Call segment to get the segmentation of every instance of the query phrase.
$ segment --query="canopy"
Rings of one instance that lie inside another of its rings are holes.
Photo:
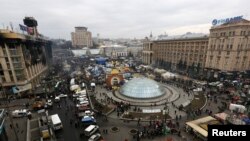
[[[229,114],[223,113],[218,113],[214,115],[215,117],[221,120],[225,121],[228,115]]]
[[[177,77],[177,75],[169,72],[165,72],[167,73],[163,73],[161,76],[166,79],[170,78]]]
[[[73,85],[71,86],[70,87],[71,92],[72,91],[76,90],[80,88],[79,85]]]
[[[95,122],[97,121],[93,118],[95,117],[85,116],[84,116],[81,121],[84,123],[88,123]]]
[[[160,73],[161,74],[166,72],[167,71],[163,69],[159,69],[157,68],[153,70],[155,71],[153,72]]]
[[[242,113],[244,113],[246,111],[246,107],[242,105],[234,104],[231,103],[229,106],[229,110],[236,111]]]

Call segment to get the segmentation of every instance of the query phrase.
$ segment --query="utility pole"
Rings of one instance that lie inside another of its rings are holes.
[[[20,141],[19,140],[15,126],[13,122],[12,114],[10,113],[9,106],[8,97],[6,93],[5,94],[5,90],[2,83],[0,84],[4,97],[5,95],[6,100],[5,101],[7,107],[7,111],[9,114],[8,113],[9,117],[9,118],[13,128],[16,140],[16,141]]]

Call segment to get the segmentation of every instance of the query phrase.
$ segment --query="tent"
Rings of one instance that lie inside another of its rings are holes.
[[[71,86],[70,87],[71,92],[72,91],[76,90],[80,88],[79,85],[73,85]]]
[[[171,78],[177,77],[177,75],[169,72],[165,72],[167,73],[163,73],[161,76],[166,79]]]
[[[241,120],[243,121],[247,124],[245,125],[250,125],[250,118],[245,118]]]

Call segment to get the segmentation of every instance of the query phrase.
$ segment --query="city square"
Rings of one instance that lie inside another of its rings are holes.
[[[87,2],[76,4],[64,2],[56,3],[59,7],[45,10],[46,15],[49,20],[45,22],[42,15],[22,16],[21,21],[10,22],[8,26],[3,25],[0,32],[0,141],[210,141],[217,137],[234,136],[245,137],[250,123],[250,22],[247,14],[236,16],[231,13],[218,16],[223,18],[210,19],[216,14],[212,12],[203,14],[208,16],[190,19],[185,15],[179,23],[168,12],[165,8],[160,8],[160,3],[167,7],[169,3],[161,1],[158,3],[149,1],[141,3],[142,9],[138,8],[137,2],[131,3],[127,2],[112,4],[108,2],[102,5]],[[45,3],[35,2],[33,6],[41,5],[38,9],[46,7]],[[92,18],[91,14],[107,16],[98,19]],[[162,15],[163,10],[167,18],[157,19],[158,15]],[[189,12],[196,14],[205,10],[201,5],[199,12],[195,11]],[[138,26],[134,22],[141,19],[145,20]],[[222,131],[223,124],[232,129]],[[242,127],[242,132],[233,129]],[[187,14],[181,10],[170,10]],[[94,13],[86,10],[96,9]],[[151,9],[154,5],[160,9]],[[55,22],[57,26],[49,27]],[[106,10],[98,12],[99,8]],[[133,18],[126,19],[126,15]],[[144,9],[151,10],[152,14]],[[78,13],[73,15],[72,11]],[[5,9],[6,5],[0,8]],[[170,34],[165,33],[166,29]],[[123,7],[127,5],[129,9]],[[47,15],[51,15],[51,20]],[[163,27],[160,23],[165,23]],[[106,8],[112,5],[110,9]],[[20,13],[24,14],[21,9]],[[173,20],[165,20],[169,18]],[[150,26],[146,26],[151,22]]]

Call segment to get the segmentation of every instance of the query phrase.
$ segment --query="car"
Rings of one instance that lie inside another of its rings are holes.
[[[49,108],[53,107],[53,103],[51,99],[48,99],[45,105],[45,108]]]
[[[89,104],[89,102],[87,101],[81,101],[75,106],[77,107],[84,106],[88,106]]]
[[[16,110],[12,111],[12,117],[16,118],[21,117],[25,117],[31,114],[31,112],[27,109],[19,109],[21,110]]]
[[[89,110],[85,110],[84,112],[80,112],[78,113],[78,117],[91,116],[95,115],[93,114],[95,113]]]
[[[45,125],[45,126],[40,127],[40,133],[43,139],[47,139],[50,138],[50,134],[49,131],[48,126]]]
[[[65,98],[69,95],[65,94],[59,94],[58,97],[63,98]]]
[[[33,105],[32,103],[32,108],[35,110],[43,109],[45,105],[46,104],[42,101],[34,101]]]
[[[100,139],[101,137],[100,133],[95,133],[97,134],[93,134],[88,140],[89,141],[96,141]]]
[[[89,110],[86,110],[85,113],[86,116],[93,116],[94,114],[95,113]]]
[[[77,98],[77,101],[81,102],[84,101],[88,101],[88,98],[84,97],[79,97],[81,98]]]
[[[56,102],[60,102],[60,97],[55,97],[54,101]]]

